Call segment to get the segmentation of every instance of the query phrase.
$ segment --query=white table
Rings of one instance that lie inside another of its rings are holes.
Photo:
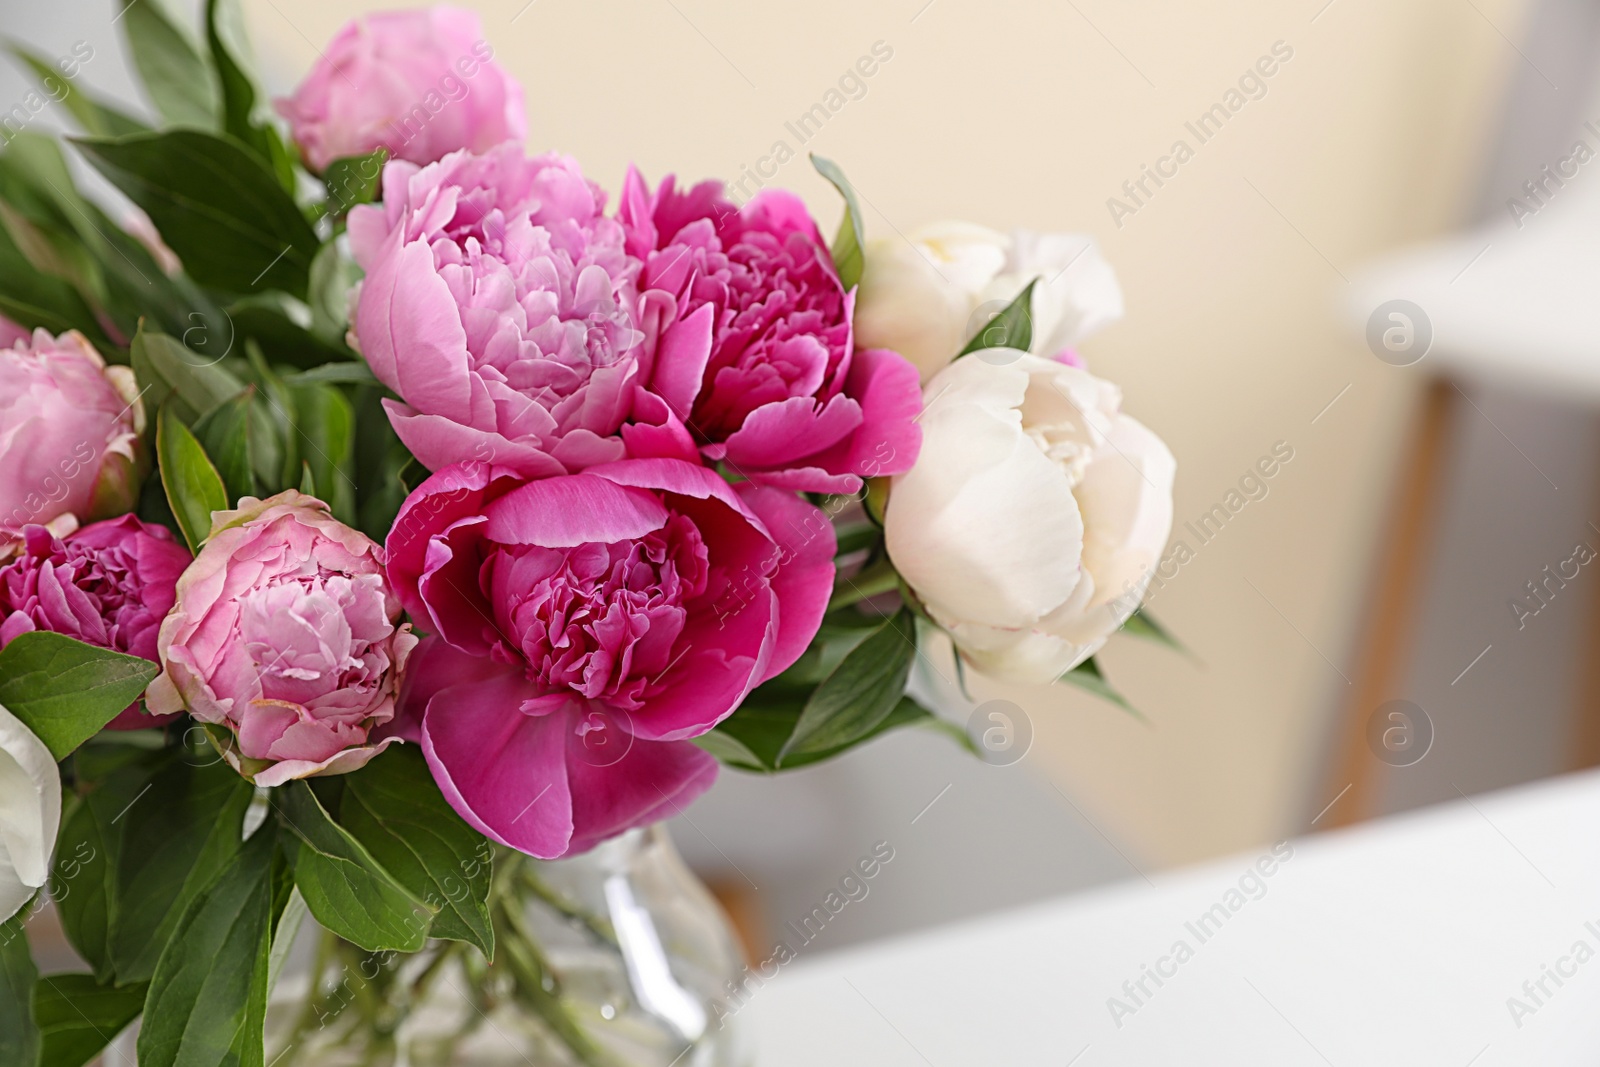
[[[740,1014],[754,1025],[762,1067],[1079,1067],[1197,1065],[1399,1066],[1600,1065],[1600,772],[1570,776],[1292,842],[1293,854],[1202,943],[1191,927],[1269,848],[1198,868],[1144,880],[838,954],[796,960],[755,993]],[[1122,986],[1162,960],[1181,939],[1193,957],[1160,964],[1170,975],[1136,1005]],[[1523,986],[1542,977],[1545,964],[1575,973],[1559,986],[1548,976],[1538,1004]],[[1115,995],[1135,1010],[1115,1021],[1107,1001]],[[1581,940],[1595,956],[1580,962],[1570,955]],[[1534,1010],[1513,1019],[1511,996]]]

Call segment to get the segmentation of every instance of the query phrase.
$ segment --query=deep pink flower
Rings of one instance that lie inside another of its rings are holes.
[[[57,537],[41,524],[25,527],[21,552],[0,568],[0,647],[24,632],[43,630],[63,634],[90,644],[158,662],[157,637],[160,624],[174,602],[176,581],[192,559],[187,547],[176,541],[168,530],[126,515]],[[136,702],[109,724],[110,729],[132,729],[163,724],[175,715],[154,717],[141,713]]]
[[[616,432],[632,409],[642,336],[634,327],[638,263],[625,254],[620,224],[603,216],[604,196],[568,158],[551,155],[531,160],[509,144],[481,157],[458,152],[427,168],[392,162],[384,170],[384,202],[352,211],[349,228],[354,257],[367,273],[355,302],[353,339],[379,379],[399,394],[404,403],[385,402],[395,429],[420,462],[434,471],[460,460],[490,461],[536,478],[622,458],[625,449]]]
[[[13,547],[23,527],[71,516],[64,524],[51,527],[62,533],[80,522],[129,512],[136,499],[143,460],[139,437],[145,418],[131,369],[109,366],[82,335],[71,330],[55,338],[42,328],[0,350],[0,540]]]
[[[639,424],[623,429],[632,455],[682,454],[696,446],[711,461],[725,461],[735,473],[763,483],[820,492],[855,492],[865,477],[902,473],[912,465],[919,447],[921,398],[916,369],[893,351],[854,349],[851,322],[855,292],[845,293],[826,245],[803,204],[789,192],[768,189],[737,210],[713,181],[680,193],[669,176],[652,197],[638,170],[629,170],[619,210],[630,254],[646,260],[639,282],[646,335],[659,340],[647,393],[640,398]],[[663,324],[648,318],[666,308]]]
[[[483,151],[507,141],[521,142],[526,136],[523,90],[492,58],[493,50],[484,39],[479,15],[462,9],[438,6],[424,9],[376,13],[351,21],[336,35],[292,97],[277,101],[277,109],[290,123],[292,136],[310,167],[319,172],[335,159],[368,154],[382,146],[392,157],[427,165],[456,150]]]
[[[425,481],[406,501],[387,540],[391,581],[417,624],[435,635],[419,653],[415,677],[403,701],[408,735],[419,739],[443,791],[466,820],[493,839],[545,859],[582,850],[611,835],[661,816],[664,805],[689,802],[712,782],[716,763],[689,741],[733,712],[752,688],[795,662],[814,636],[832,589],[834,534],[824,513],[791,493],[745,483],[736,489],[706,467],[671,459],[640,459],[597,466],[579,474],[526,482],[506,469],[471,463],[446,468]]]
[[[176,604],[161,626],[157,647],[165,672],[150,685],[146,698],[153,713],[187,709],[197,720],[226,727],[235,737],[223,750],[230,763],[259,785],[274,786],[298,778],[349,772],[361,767],[390,742],[369,743],[369,733],[392,718],[406,660],[418,639],[399,621],[400,607],[385,579],[381,549],[367,537],[332,518],[323,502],[291,490],[265,500],[242,497],[238,511],[216,511],[211,535],[177,584]]]

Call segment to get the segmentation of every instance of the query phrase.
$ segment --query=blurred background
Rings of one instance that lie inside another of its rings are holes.
[[[1127,318],[1083,347],[1092,369],[1124,387],[1126,409],[1166,438],[1179,462],[1174,542],[1188,548],[1161,576],[1150,608],[1191,655],[1119,637],[1102,660],[1143,719],[1075,689],[1005,690],[973,678],[971,702],[956,690],[947,656],[919,663],[920,683],[958,723],[987,700],[1010,700],[1031,743],[1012,766],[985,766],[936,733],[898,733],[833,764],[765,780],[731,772],[674,827],[677,841],[758,942],[814,906],[856,859],[887,841],[896,858],[813,946],[818,951],[1156,871],[1247,847],[1600,762],[1600,677],[1594,674],[1600,584],[1578,547],[1599,546],[1600,426],[1600,271],[1587,247],[1600,220],[1600,151],[1600,6],[1586,0],[1219,0],[1203,5],[1167,0],[819,0],[776,6],[709,0],[461,0],[478,11],[497,58],[527,86],[532,149],[573,153],[593,179],[616,191],[630,161],[649,176],[719,177],[794,188],[831,233],[839,201],[804,159],[809,150],[839,161],[862,194],[870,236],[891,236],[942,218],[1092,234],[1122,279]],[[81,79],[137,109],[114,18],[128,0],[7,1],[4,32],[53,57],[90,45]],[[242,0],[264,81],[286,93],[346,19],[398,0]],[[1284,461],[1261,494],[1239,485],[1273,451]],[[0,71],[0,109],[29,92],[27,76]],[[805,137],[791,123],[821,102],[830,117]],[[869,54],[880,59],[872,77],[840,83]],[[769,178],[778,141],[794,154]]]

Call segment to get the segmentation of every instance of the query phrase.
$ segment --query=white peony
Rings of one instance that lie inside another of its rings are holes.
[[[51,856],[59,827],[61,806],[61,786],[56,763],[48,748],[18,719],[0,705],[0,923],[14,916],[47,881]]]
[[[946,367],[925,386],[922,448],[914,468],[892,480],[885,515],[886,545],[892,561],[936,621],[949,632],[968,663],[991,677],[1029,683],[1050,683],[1097,651],[1138,607],[1171,530],[1175,461],[1163,441],[1121,410],[1118,387],[1074,366],[1026,353],[989,351],[996,362],[970,355]]]
[[[943,222],[921,227],[908,237],[869,241],[854,316],[855,338],[862,347],[894,349],[917,366],[925,382],[951,361],[993,315],[1016,298],[1030,281],[1039,280],[1034,295],[1032,353],[1052,357],[1121,317],[1124,303],[1115,275],[1090,236],[1071,234],[1040,234],[1020,229],[1009,236],[968,222]]]

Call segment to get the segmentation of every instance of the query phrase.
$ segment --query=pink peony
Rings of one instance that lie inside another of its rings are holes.
[[[131,369],[107,365],[83,336],[72,330],[56,338],[41,329],[0,351],[0,538],[15,546],[24,525],[50,524],[61,533],[71,529],[75,521],[113,516],[129,511],[136,500],[141,462],[140,434],[145,420]]]
[[[31,525],[24,529],[22,551],[0,569],[0,647],[22,633],[44,629],[98,646],[157,662],[157,633],[163,619],[174,603],[176,582],[193,557],[164,527],[149,525],[129,514],[76,530],[65,537],[57,537],[45,526]],[[150,717],[141,713],[136,702],[109,724],[110,729],[133,729],[165,723],[175,716]]]
[[[816,225],[798,198],[784,191],[764,190],[740,211],[724,197],[719,183],[704,183],[680,193],[669,176],[652,197],[637,170],[629,170],[620,208],[629,253],[646,261],[638,284],[643,308],[670,308],[667,325],[646,324],[645,333],[662,338],[648,386],[660,404],[641,398],[640,423],[623,431],[632,454],[680,454],[697,447],[708,460],[726,463],[735,474],[768,484],[819,492],[856,492],[865,477],[902,473],[912,465],[919,447],[921,399],[916,368],[889,349],[855,350],[850,327],[855,292],[846,293]]]
[[[816,632],[832,589],[834,534],[824,513],[790,493],[746,483],[735,489],[706,467],[671,459],[639,459],[593,467],[582,473],[528,482],[507,469],[469,462],[435,473],[406,500],[388,538],[390,577],[412,617],[434,634],[420,651],[404,704],[405,734],[420,741],[443,792],[465,819],[494,840],[546,859],[577,852],[699,795],[715,777],[715,761],[690,741],[733,712],[752,688],[795,662]]]
[[[353,254],[367,273],[355,299],[352,338],[377,376],[405,402],[385,401],[396,431],[420,462],[434,471],[459,460],[491,461],[534,478],[622,458],[625,450],[616,432],[631,410],[642,337],[633,327],[637,264],[625,254],[621,226],[603,216],[604,197],[568,158],[551,155],[531,160],[509,144],[480,157],[458,152],[427,168],[396,162],[385,167],[383,204],[355,208],[349,226]]]
[[[293,138],[311,169],[320,172],[334,159],[364,155],[384,147],[392,157],[427,165],[458,149],[481,152],[507,141],[521,142],[527,135],[522,87],[494,62],[477,13],[443,6],[375,14],[352,21],[341,30],[291,98],[277,101],[277,110],[289,121]]]
[[[25,343],[31,338],[31,331],[0,314],[0,349],[12,348],[20,342]]]
[[[368,538],[333,519],[323,502],[291,490],[266,500],[244,497],[237,511],[216,511],[211,535],[178,582],[176,604],[161,626],[157,648],[165,672],[150,685],[146,700],[152,713],[187,710],[198,720],[226,727],[234,736],[223,751],[230,763],[258,785],[273,786],[298,778],[349,772],[365,764],[393,739],[369,744],[369,733],[392,718],[406,658],[417,642],[408,624],[398,624],[400,608],[384,577],[382,550]]]

